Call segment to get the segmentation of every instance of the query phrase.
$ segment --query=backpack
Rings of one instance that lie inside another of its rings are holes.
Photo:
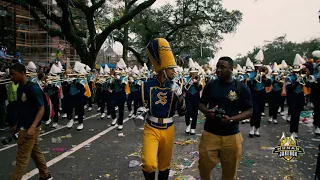
[[[53,108],[53,104],[51,102],[49,95],[46,93],[39,87],[41,90],[44,101],[44,108],[45,110],[42,118],[41,121],[46,121],[53,117],[54,117],[55,113]],[[33,95],[34,94],[30,93],[31,87],[35,85],[39,86],[39,84],[29,81],[28,82],[26,85],[28,90],[27,89],[27,94],[29,97]],[[34,97],[31,97],[31,99],[34,99]]]

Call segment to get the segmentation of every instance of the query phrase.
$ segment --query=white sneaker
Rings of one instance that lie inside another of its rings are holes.
[[[82,123],[77,126],[77,130],[82,130],[83,128],[83,123]]]
[[[195,135],[195,129],[191,129],[190,131],[190,135]]]
[[[249,132],[249,136],[252,137],[254,136],[255,132],[255,128],[256,127],[252,126],[250,131]]]
[[[114,126],[115,126],[117,122],[117,118],[113,119],[113,120],[111,125]]]
[[[254,135],[258,137],[260,137],[259,129],[258,127],[255,131]]]
[[[105,113],[102,113],[101,115],[101,119],[105,117],[106,116]]]
[[[284,116],[285,114],[285,112],[283,111],[279,113],[281,114],[279,115]]]
[[[186,133],[190,133],[191,127],[191,125],[188,125],[185,131]]]
[[[314,132],[316,135],[320,135],[320,128],[318,127],[317,126],[314,130]]]
[[[67,124],[67,128],[72,128],[73,124],[74,124],[74,120],[73,119],[69,120],[69,122]]]
[[[87,109],[88,106],[86,105],[85,104],[84,109]]]
[[[116,108],[115,106],[115,111],[119,110],[118,109],[118,105]]]
[[[292,136],[297,139],[298,139],[298,135],[294,132],[293,131]]]
[[[133,114],[133,111],[130,111],[129,116],[130,118]]]
[[[101,107],[98,107],[97,111],[99,112],[101,109]]]
[[[241,121],[243,125],[244,124],[246,123],[246,120],[243,120]]]
[[[123,129],[123,125],[119,125],[117,129],[118,130],[122,130]]]
[[[64,113],[62,116],[62,118],[67,118],[67,113]]]
[[[88,111],[92,111],[92,107],[90,107],[89,106]]]
[[[59,111],[58,113],[58,117],[62,116],[61,115]]]
[[[260,114],[263,116],[265,116],[265,113],[263,112]]]
[[[292,117],[288,116],[286,118],[287,123],[288,122],[290,122],[290,118]]]
[[[246,119],[246,121],[245,119],[246,123],[250,123],[250,119]]]
[[[271,123],[273,122],[273,118],[271,117],[269,117],[268,122]]]
[[[269,106],[268,103],[265,103],[265,107],[268,107]]]
[[[55,128],[59,125],[57,123],[53,123],[52,126],[52,128]]]
[[[111,119],[111,115],[107,115],[107,119]]]
[[[50,119],[46,121],[45,126],[47,126],[53,121]]]
[[[78,119],[78,115],[75,115],[74,119]]]
[[[278,122],[275,118],[273,121],[273,124],[278,124]]]

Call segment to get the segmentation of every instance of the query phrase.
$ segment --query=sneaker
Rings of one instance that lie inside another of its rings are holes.
[[[318,127],[317,126],[314,130],[314,132],[316,135],[320,135],[320,128]]]
[[[61,115],[59,111],[58,113],[58,117],[62,116]]]
[[[67,118],[67,113],[64,113],[62,116],[62,118]]]
[[[51,127],[54,128],[55,128],[59,125],[57,123],[53,123]]]
[[[85,104],[84,109],[87,109],[89,107],[86,105]]]
[[[268,122],[271,123],[273,122],[273,118],[271,117],[269,117]]]
[[[119,110],[118,109],[118,105],[116,108],[115,106],[115,111]]]
[[[263,116],[265,116],[265,113],[263,112],[260,114]]]
[[[288,122],[290,122],[290,118],[292,117],[288,116],[286,118],[287,123]]]
[[[82,130],[83,128],[83,123],[82,123],[77,126],[77,130]]]
[[[294,132],[293,131],[292,136],[297,139],[298,139],[298,135]]]
[[[130,118],[133,114],[133,111],[130,111],[129,116]]]
[[[75,115],[74,119],[78,119],[78,115]]]
[[[246,120],[242,120],[242,124],[245,124],[246,122]]]
[[[185,133],[189,134],[191,129],[191,125],[188,125],[185,131]]]
[[[278,124],[278,122],[275,118],[273,121],[273,124]]]
[[[72,128],[73,124],[74,124],[74,120],[73,119],[69,120],[69,122],[67,124],[67,128],[70,128],[68,129]]]
[[[111,125],[114,126],[115,126],[117,122],[117,118],[113,119],[113,120]]]
[[[123,129],[123,125],[119,125],[117,129],[118,130],[122,130]]]
[[[265,107],[268,107],[269,106],[268,103],[265,103]]]
[[[252,126],[250,132],[249,130],[249,135],[251,138],[254,137],[255,132],[255,128],[256,127]]]
[[[107,119],[111,119],[111,115],[107,115]]]
[[[102,113],[100,118],[102,119],[103,118],[106,116],[105,113]]]
[[[53,180],[53,178],[49,173],[48,177],[44,178],[41,178],[40,176],[39,180]]]
[[[195,129],[191,129],[190,131],[190,135],[195,135]]]
[[[46,121],[45,126],[47,126],[53,121],[50,119]]]
[[[245,119],[246,123],[250,123],[250,119],[246,119],[246,121]]]
[[[101,107],[98,107],[97,111],[98,113],[101,109]]]
[[[92,107],[90,107],[89,106],[88,111],[92,111]]]
[[[259,128],[256,128],[254,135],[258,137],[260,137]]]

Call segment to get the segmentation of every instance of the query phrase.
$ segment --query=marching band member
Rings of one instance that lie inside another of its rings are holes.
[[[186,133],[190,133],[190,135],[195,135],[195,131],[197,123],[198,111],[200,99],[200,91],[203,89],[202,80],[198,74],[200,72],[194,66],[194,64],[191,58],[189,60],[189,67],[190,67],[189,71],[190,75],[185,78],[186,85],[185,83],[184,90],[185,97],[187,112],[185,118],[186,125],[187,127],[185,131]],[[191,123],[190,121],[191,118]]]
[[[256,60],[254,66],[255,67],[255,71],[251,73],[249,78],[248,81],[248,86],[250,87],[253,101],[253,113],[251,117],[250,122],[251,129],[249,133],[249,135],[251,138],[255,136],[260,137],[260,131],[259,131],[261,119],[262,111],[265,104],[265,92],[266,94],[265,87],[266,87],[268,82],[266,77],[267,69],[265,66],[264,68],[262,63],[264,58],[262,50],[260,50],[256,56],[255,59]]]
[[[112,106],[111,101],[112,95],[111,84],[108,80],[113,77],[109,76],[111,72],[108,66],[109,65],[105,65],[104,71],[102,67],[101,68],[100,76],[105,78],[99,81],[100,85],[98,98],[100,111],[101,115],[101,119],[105,117],[105,107],[107,107],[107,119],[110,119],[112,110],[111,111]]]
[[[71,83],[70,86],[70,97],[69,95],[70,101],[68,98],[68,103],[70,103],[68,107],[68,113],[67,111],[68,121],[67,126],[69,129],[73,127],[74,121],[72,118],[73,116],[73,109],[75,109],[75,112],[78,117],[78,123],[77,130],[82,130],[83,128],[84,104],[85,105],[87,101],[87,97],[85,96],[86,84],[86,79],[82,78],[76,79],[74,78]],[[84,76],[86,75],[85,64],[84,64],[77,61],[76,60],[75,65],[73,70],[80,75]],[[76,115],[75,118],[76,120]]]
[[[280,101],[280,107],[278,112],[279,112],[281,116],[284,116],[285,115],[284,108],[284,103],[286,99],[286,89],[285,84],[286,83],[282,82],[282,91]],[[288,73],[287,69],[288,67],[287,62],[286,64],[285,60],[282,60],[281,65],[281,67],[279,71],[280,74],[279,75],[280,79],[285,79]]]
[[[132,75],[128,80],[130,89],[130,93],[128,96],[127,105],[129,112],[129,117],[131,117],[136,114],[138,107],[140,107],[142,106],[141,102],[141,87],[142,81],[139,79],[138,74],[139,76],[139,71],[136,65],[131,71]],[[134,104],[134,110],[132,110],[132,101]]]
[[[319,60],[317,61],[316,62],[315,71],[313,77],[314,75],[314,79],[311,86],[312,90],[311,91],[310,99],[314,106],[314,122],[313,120],[314,128],[314,132],[316,135],[320,135],[320,94],[319,96],[320,88],[320,60]],[[314,57],[320,58],[320,51],[315,51],[312,53]]]
[[[254,66],[250,59],[251,58],[247,58],[246,62],[246,66],[242,69],[245,69],[246,74],[243,75],[245,80],[244,81],[245,84],[248,85],[248,80],[249,82],[250,77],[254,76]],[[242,120],[242,124],[249,123],[250,123],[250,119],[244,119],[246,120]]]
[[[278,124],[277,120],[278,110],[280,106],[281,100],[280,102],[282,89],[282,83],[279,74],[279,68],[276,62],[274,62],[271,80],[272,88],[272,89],[269,93],[268,97],[269,109],[269,117],[268,122],[271,123]]]
[[[59,81],[60,79],[60,78],[59,74],[63,72],[60,70],[62,69],[58,68],[54,63],[51,67],[49,74],[50,76],[47,77],[47,81],[45,86],[44,88],[44,92],[46,92],[49,96],[54,109],[55,114],[54,114],[52,128],[56,128],[58,125],[59,115],[58,117],[59,107],[59,95],[61,83],[59,82],[53,82],[55,81]],[[52,122],[52,120],[50,119],[44,124],[47,126]]]
[[[30,81],[37,83],[39,83],[37,76],[38,76],[37,73],[37,68],[35,64],[31,61],[30,61],[27,66],[26,69],[27,76],[28,76]]]
[[[125,89],[128,82],[125,71],[126,65],[123,59],[119,59],[121,60],[117,63],[117,67],[115,71],[115,75],[112,81],[112,102],[111,115],[113,120],[111,125],[114,126],[118,123],[118,130],[122,130],[123,128],[124,109],[124,105],[126,101],[126,94]],[[116,107],[118,107],[119,113],[118,118],[116,118]]]
[[[290,109],[290,131],[295,139],[299,137],[297,135],[299,126],[300,114],[303,109],[305,103],[304,98],[304,94],[303,90],[304,82],[303,78],[300,73],[304,60],[302,58],[299,54],[296,54],[293,65],[293,70],[292,68],[293,73],[286,78],[285,81],[287,89],[287,97],[288,105]]]
[[[185,112],[185,108],[182,90],[182,86],[172,81],[174,77],[175,72],[174,68],[177,67],[171,48],[166,39],[159,38],[151,41],[147,46],[147,53],[155,71],[158,73],[157,77],[151,81],[146,82],[142,84],[142,98],[144,106],[149,109],[148,115],[144,129],[142,155],[142,167],[144,176],[146,180],[155,180],[155,172],[157,168],[159,169],[158,178],[160,180],[167,180],[169,176],[169,171],[173,148],[174,140],[174,124],[172,117],[178,109],[179,115],[183,115]]]

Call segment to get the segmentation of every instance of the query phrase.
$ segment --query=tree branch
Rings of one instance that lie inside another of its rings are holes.
[[[146,1],[137,6],[137,7],[126,14],[120,19],[119,20],[112,23],[106,28],[104,29],[102,33],[98,35],[97,40],[97,45],[96,43],[97,48],[100,48],[104,42],[104,41],[109,35],[113,30],[118,29],[123,25],[132,19],[143,10],[147,8],[153,4],[156,0],[146,0]]]
[[[96,3],[92,1],[93,4],[90,8],[91,12],[93,13],[105,3],[105,0],[101,0],[97,3]]]

